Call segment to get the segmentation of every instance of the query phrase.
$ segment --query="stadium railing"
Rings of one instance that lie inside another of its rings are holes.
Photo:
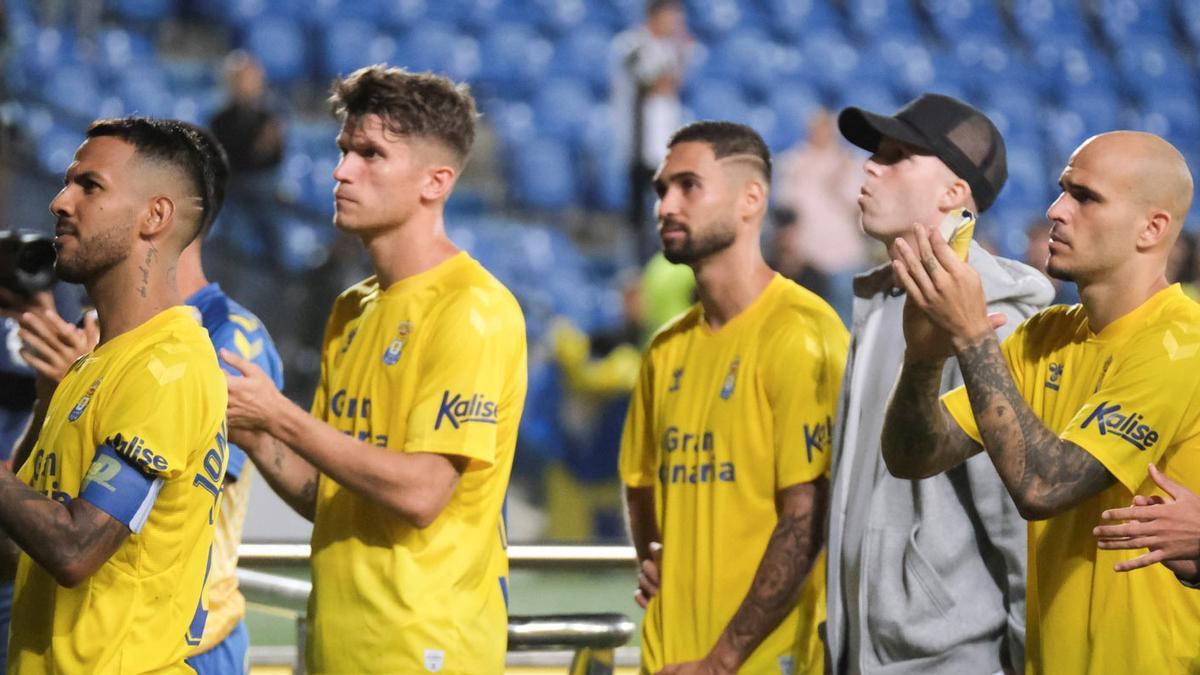
[[[510,616],[508,631],[508,652],[573,651],[568,671],[569,675],[612,675],[614,668],[614,651],[628,642],[636,626],[626,615],[617,613]],[[633,548],[625,546],[509,546],[510,567],[517,569],[569,568],[574,570],[632,566],[637,561]],[[311,582],[240,567],[237,574],[243,591],[253,593],[270,602],[290,606],[304,605],[311,591]],[[309,560],[311,550],[308,544],[242,544],[239,548],[240,563],[247,565],[270,565],[303,563]],[[293,668],[295,673],[304,673],[303,655],[307,632],[306,618],[301,612],[296,619],[296,649]]]

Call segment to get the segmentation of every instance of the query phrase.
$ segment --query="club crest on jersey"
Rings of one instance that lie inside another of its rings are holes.
[[[412,330],[412,324],[408,321],[401,321],[397,330],[396,336],[389,345],[383,356],[383,363],[388,366],[393,365],[398,362],[402,354],[405,343]]]
[[[68,422],[74,422],[82,415],[88,406],[101,382],[102,378],[97,378],[69,413],[68,418]]]
[[[735,389],[738,371],[740,363],[740,357],[736,357],[731,364],[730,369],[725,378],[720,393],[721,400],[728,400],[733,394]]]
[[[1140,450],[1146,450],[1159,440],[1159,433],[1149,425],[1144,423],[1144,416],[1139,412],[1121,413],[1121,404],[1109,405],[1107,401],[1099,404],[1079,427],[1085,430],[1092,422],[1096,422],[1096,428],[1101,436],[1113,434]]]

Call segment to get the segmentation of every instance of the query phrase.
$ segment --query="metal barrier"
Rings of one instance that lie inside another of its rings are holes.
[[[589,569],[631,566],[636,563],[636,555],[633,546],[553,545],[511,545],[507,550],[510,566],[514,569],[540,569],[565,565],[574,568],[585,568]],[[279,564],[306,562],[311,558],[311,548],[309,544],[242,543],[238,546],[239,562],[250,565]]]
[[[508,649],[512,652],[571,650],[574,654],[569,670],[570,675],[611,675],[614,670],[614,650],[630,640],[636,625],[622,613],[509,616]],[[542,568],[561,565],[596,568],[632,565],[636,558],[632,547],[562,546],[511,546],[508,550],[511,568]],[[243,591],[260,595],[273,602],[294,606],[305,604],[312,589],[311,582],[239,567],[238,576]],[[310,546],[296,544],[241,544],[239,548],[240,562],[248,564],[275,564],[305,562],[309,559]],[[297,656],[293,672],[304,673],[304,651],[307,638],[306,616],[299,611],[296,618]]]

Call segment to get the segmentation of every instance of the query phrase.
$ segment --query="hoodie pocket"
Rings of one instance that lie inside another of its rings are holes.
[[[917,547],[915,532],[877,529],[870,532],[864,574],[866,586],[865,611],[868,639],[875,655],[881,664],[941,654],[960,640],[949,617],[956,603],[938,572]]]

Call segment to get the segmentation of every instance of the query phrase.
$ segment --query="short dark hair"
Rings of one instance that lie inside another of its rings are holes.
[[[193,126],[181,121],[137,116],[95,120],[86,131],[86,138],[113,137],[132,145],[139,156],[154,162],[165,164],[180,171],[188,179],[190,191],[201,200],[201,212],[192,235],[193,239],[216,215],[212,211],[212,193],[205,175],[207,162],[200,138],[193,130]]]
[[[429,72],[413,73],[403,69],[378,64],[362,68],[334,83],[329,100],[334,114],[340,121],[376,113],[382,120],[386,129],[400,136],[432,139],[440,142],[452,151],[460,164],[464,164],[474,142],[477,108],[468,86]]]
[[[202,196],[207,207],[200,229],[199,237],[205,237],[211,229],[213,223],[222,209],[226,193],[230,171],[227,153],[221,144],[210,131],[194,124],[183,122],[183,126],[195,134],[198,146],[205,159],[203,166],[204,192]]]
[[[645,7],[645,15],[649,17],[665,10],[684,9],[684,4],[683,0],[647,0]]]
[[[769,185],[772,174],[772,163],[769,149],[760,135],[750,127],[744,125],[726,121],[698,121],[687,125],[679,129],[673,134],[668,143],[669,148],[681,143],[690,142],[706,142],[712,149],[717,160],[736,155],[749,155],[761,161],[763,174]]]

